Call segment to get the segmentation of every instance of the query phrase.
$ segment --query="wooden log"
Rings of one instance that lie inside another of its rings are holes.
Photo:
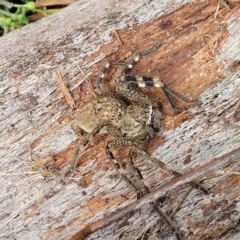
[[[136,194],[116,174],[105,154],[105,144],[112,136],[97,135],[89,144],[79,160],[78,172],[69,178],[64,175],[70,166],[70,161],[76,148],[84,137],[78,138],[72,131],[70,125],[77,112],[86,101],[95,97],[96,78],[105,62],[111,60],[122,62],[127,60],[133,53],[146,49],[160,41],[162,45],[158,51],[142,59],[133,70],[134,74],[161,77],[164,83],[184,95],[192,99],[198,98],[201,102],[200,106],[178,103],[187,110],[179,114],[172,110],[161,89],[142,89],[149,97],[159,99],[163,104],[164,119],[162,133],[146,147],[148,152],[185,176],[220,157],[240,147],[240,109],[240,73],[239,69],[240,51],[240,8],[237,4],[233,9],[228,9],[214,0],[200,2],[179,0],[160,2],[156,0],[148,1],[101,1],[93,0],[85,2],[81,0],[53,15],[0,38],[1,120],[1,173],[0,180],[2,188],[0,207],[0,239],[82,239],[85,235],[85,239],[140,239],[148,236],[149,239],[175,239],[174,233],[166,226],[158,225],[153,235],[151,225],[160,218],[148,203],[143,207],[134,209],[123,217],[112,222],[99,229],[95,227],[98,221],[107,221],[111,214],[136,201]],[[240,230],[240,216],[239,159],[235,158],[229,165],[201,176],[202,184],[211,191],[212,195],[205,195],[197,189],[192,190],[173,220],[183,239],[226,239]],[[151,191],[159,190],[166,184],[172,184],[173,176],[155,166],[141,156],[135,161],[142,174],[145,182]],[[159,200],[159,204],[165,212],[170,212],[186,191],[186,184],[165,192]],[[75,102],[75,109],[70,108],[53,73],[59,70],[65,82]],[[110,73],[105,86],[110,89],[114,88],[113,80],[119,73],[121,68],[114,68]],[[114,152],[120,163],[124,164],[128,149],[122,149]]]

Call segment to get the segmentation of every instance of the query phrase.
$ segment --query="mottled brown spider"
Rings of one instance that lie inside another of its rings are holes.
[[[105,65],[97,81],[98,90],[100,91],[100,95],[96,98],[86,103],[78,113],[76,119],[71,127],[77,134],[81,134],[85,132],[89,134],[82,142],[76,151],[72,164],[72,169],[75,170],[77,166],[77,159],[80,149],[86,145],[94,136],[100,132],[107,132],[116,138],[106,143],[106,154],[119,175],[138,193],[138,197],[145,195],[149,191],[142,178],[140,171],[134,165],[134,158],[139,154],[151,160],[156,164],[167,171],[176,176],[180,176],[181,174],[168,168],[164,163],[159,160],[153,159],[148,152],[143,149],[144,145],[147,141],[155,138],[161,127],[162,113],[162,105],[158,100],[150,99],[144,94],[136,91],[137,87],[161,87],[170,103],[174,109],[180,110],[176,105],[172,97],[172,95],[188,103],[195,102],[197,100],[190,100],[170,88],[163,83],[160,78],[156,77],[136,76],[130,75],[130,71],[140,58],[157,50],[160,46],[159,42],[152,48],[136,55],[127,63],[109,62]],[[128,160],[131,171],[136,181],[128,178],[122,173],[119,165],[111,152],[111,147],[128,146],[130,149]],[[116,88],[116,92],[107,92],[102,90],[102,82],[108,69],[113,65],[125,66],[122,72],[115,80]],[[154,207],[176,233],[176,228],[167,216],[157,206],[153,204]],[[193,187],[199,188],[206,193],[209,191],[196,181],[191,183]],[[178,233],[176,238],[181,239]]]

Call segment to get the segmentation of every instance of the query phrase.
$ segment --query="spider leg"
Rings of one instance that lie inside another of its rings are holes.
[[[126,66],[126,63],[116,62],[106,62],[99,75],[97,79],[97,87],[100,92],[102,92],[102,87],[101,89],[103,79],[105,78],[107,72],[110,68],[111,66],[115,65],[122,66]]]
[[[128,160],[130,169],[132,174],[135,178],[139,187],[139,191],[141,194],[140,198],[141,197],[150,192],[148,188],[145,184],[143,180],[143,178],[140,171],[139,170],[134,164],[134,160],[136,159],[137,155],[137,153],[131,148],[129,153]]]
[[[183,110],[179,108],[178,108],[175,102],[169,93],[165,88],[162,88],[164,93],[168,100],[172,108],[175,109],[180,112]]]
[[[129,158],[130,158],[129,160],[131,161],[131,165],[133,165],[133,167],[137,170],[135,174],[138,174],[139,175],[138,180],[142,182],[143,188],[146,189],[145,192],[145,194],[150,192],[145,184],[143,180],[143,178],[140,172],[134,165],[134,158],[136,158],[137,154],[137,153],[138,152],[134,151],[134,147],[132,147],[130,151]],[[191,185],[184,195],[180,201],[178,202],[170,216],[170,219],[173,219],[174,216],[178,211],[186,198],[192,190],[193,189],[193,185],[192,187]]]
[[[130,100],[131,102],[141,104],[147,104],[152,105],[152,100],[148,99],[148,97],[144,94],[140,92],[135,91],[134,89],[130,89],[128,85],[126,84],[125,80],[125,76],[121,76],[115,80],[116,84],[116,89],[117,93],[118,93],[124,97]]]
[[[177,239],[178,240],[182,240],[182,239],[177,228],[171,220],[171,219],[165,212],[161,210],[162,209],[158,207],[155,202],[151,204],[153,208],[162,218],[173,231]]]
[[[182,109],[178,108],[176,104],[171,96],[171,95],[177,97],[183,101],[187,103],[199,102],[197,101],[199,100],[191,100],[182,95],[169,87],[168,86],[164,84],[163,89],[164,92],[173,109],[175,109],[179,111],[182,111]]]
[[[151,156],[150,154],[141,148],[134,144],[132,144],[136,152],[144,156],[151,161],[157,166],[168,172],[173,175],[177,177],[181,176],[182,174],[176,171],[169,168],[166,164],[159,160],[152,157]],[[196,181],[191,181],[189,184],[195,188],[199,189],[206,194],[210,194],[209,190],[207,189],[201,184],[198,181],[194,180]]]
[[[138,54],[142,57],[143,56],[145,56],[154,52],[158,50],[161,45],[161,42],[157,42],[156,44],[149,49]]]
[[[115,146],[123,146],[122,143],[123,140],[121,141],[121,145],[119,144],[119,140],[111,140],[113,141],[109,141],[106,146],[106,154],[109,159],[111,162],[111,163],[117,172],[120,178],[122,178],[129,186],[135,190],[137,194],[137,198],[142,195],[141,191],[139,191],[138,187],[128,178],[122,173],[121,173],[119,164],[117,162],[113,154],[110,150],[110,147]],[[125,144],[128,145],[128,143]]]
[[[100,74],[97,79],[97,86],[99,91],[102,92],[101,85],[102,87],[102,82],[104,78],[105,77],[107,72],[110,68],[110,67],[114,65],[123,66],[125,67],[123,71],[122,72],[124,75],[130,72],[135,64],[140,60],[140,58],[149,54],[156,51],[161,45],[161,43],[159,42],[149,49],[134,56],[129,63],[115,62],[107,62],[102,69]]]
[[[138,168],[134,166],[134,161],[137,156],[137,154],[132,147],[129,154],[130,167],[132,168],[132,172],[133,174],[137,179],[138,184],[140,187],[139,191],[144,195],[150,192],[148,188],[145,184],[143,180],[142,176]],[[177,239],[180,240],[182,239],[180,235],[179,234],[178,230],[174,223],[173,223],[171,219],[172,219],[174,215],[172,213],[169,217],[158,205],[155,201],[151,203],[151,205],[152,207],[165,222],[173,231]],[[176,208],[174,214],[179,210],[180,206],[178,203],[177,210]],[[183,201],[182,199],[181,204]]]
[[[198,100],[191,100],[177,92],[166,85],[164,83],[163,89],[168,93],[172,95],[177,97],[187,103],[198,102]]]
[[[106,124],[102,124],[98,126],[82,141],[76,149],[73,157],[71,161],[71,167],[72,171],[75,171],[77,167],[78,162],[77,159],[80,151],[81,153],[82,149],[82,148],[86,146],[89,141],[91,141],[91,140],[95,135],[99,133],[102,128],[106,126]]]
[[[119,89],[121,90],[123,88],[124,82],[126,86],[124,90],[127,91],[128,88],[130,90],[128,91],[133,91],[135,89],[139,87],[141,88],[146,87],[157,87],[157,88],[161,87],[171,105],[173,109],[175,109],[179,111],[182,111],[182,109],[178,108],[175,102],[172,97],[173,96],[177,97],[178,98],[187,103],[199,102],[197,101],[199,100],[191,100],[172,89],[165,84],[164,84],[160,78],[156,77],[138,76],[132,75],[126,74],[128,75],[123,75],[118,78],[116,83],[120,85]]]
[[[147,50],[143,52],[138,53],[140,54],[135,54],[133,58],[131,59],[129,63],[125,64],[125,67],[123,71],[122,70],[122,75],[128,74],[132,69],[138,62],[141,58],[142,57],[152,53],[153,52],[157,51],[161,45],[161,44],[159,41],[158,43],[154,45],[154,46]]]
[[[113,166],[116,170],[119,176],[132,188],[137,192],[137,198],[138,198],[148,193],[149,193],[149,191],[145,184],[144,184],[142,176],[140,172],[135,166],[133,162],[133,161],[136,156],[136,152],[131,149],[130,150],[128,160],[130,170],[135,179],[137,184],[134,183],[122,173],[121,173],[119,164],[117,162],[113,154],[110,149],[111,147],[128,146],[132,146],[132,141],[127,139],[122,138],[109,141],[106,146],[106,154],[111,162]]]
[[[102,82],[102,81],[104,78],[106,74],[106,73],[110,67],[110,62],[107,62],[102,69],[100,74],[99,75],[97,79],[97,86],[99,91],[102,92],[101,88]]]
[[[117,139],[108,142],[106,148],[106,153],[108,157],[122,179],[125,180],[128,185],[134,189],[137,193],[137,195],[141,194],[144,195],[150,192],[149,191],[148,187],[144,184],[140,171],[135,167],[133,161],[135,157],[136,159],[137,153],[134,149],[131,148],[129,156],[129,160],[131,171],[136,178],[137,178],[137,182],[140,187],[139,189],[130,179],[129,179],[119,171],[119,166],[116,161],[111,151],[110,152],[110,147],[117,146],[133,146],[133,142],[131,140],[123,139]],[[174,232],[177,239],[180,240],[182,239],[179,233],[177,228],[171,220],[169,216],[157,206],[156,202],[153,202],[151,205],[153,208],[160,216],[169,226],[173,231]]]
[[[194,186],[190,186],[185,193],[181,199],[177,204],[174,209],[170,215],[170,219],[172,219],[179,210],[185,200],[191,191],[192,191],[193,187]]]

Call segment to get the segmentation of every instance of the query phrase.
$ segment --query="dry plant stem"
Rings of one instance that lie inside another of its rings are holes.
[[[76,2],[76,0],[59,0],[61,1],[57,0],[40,0],[42,1],[37,1],[37,7],[45,7],[57,5],[68,5],[74,2]]]
[[[55,71],[54,74],[57,80],[62,92],[63,92],[63,94],[65,97],[67,101],[67,102],[71,108],[74,108],[75,107],[75,103],[65,83],[60,72],[59,71]]]
[[[117,31],[118,30],[114,30],[114,34],[116,35],[117,39],[121,46],[123,45],[122,40],[121,40]]]

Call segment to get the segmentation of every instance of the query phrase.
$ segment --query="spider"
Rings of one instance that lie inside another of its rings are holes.
[[[115,137],[115,139],[107,142],[106,147],[106,154],[119,175],[125,181],[137,192],[137,196],[140,197],[150,192],[144,183],[140,171],[134,165],[135,158],[139,154],[154,162],[155,164],[176,176],[180,176],[180,173],[168,168],[164,163],[159,160],[153,159],[149,153],[144,150],[144,146],[147,141],[155,138],[161,127],[162,115],[162,106],[161,102],[155,99],[150,99],[144,94],[135,90],[139,87],[161,87],[172,107],[177,110],[182,111],[176,105],[172,97],[172,95],[188,103],[196,102],[196,100],[190,100],[172,89],[163,83],[160,78],[156,77],[139,76],[131,75],[130,73],[134,65],[138,62],[140,58],[158,50],[161,44],[157,43],[156,45],[146,51],[137,54],[127,63],[109,62],[105,64],[97,80],[97,85],[100,95],[96,98],[86,103],[78,113],[74,122],[71,127],[79,136],[86,132],[88,135],[82,142],[76,151],[72,163],[72,168],[74,171],[77,167],[77,157],[81,148],[83,148],[96,134],[105,132]],[[121,173],[120,167],[113,154],[110,148],[117,147],[121,147],[126,146],[130,147],[128,159],[131,172],[136,180],[135,182]],[[122,73],[115,80],[116,88],[116,92],[106,91],[102,90],[102,83],[108,70],[113,65],[119,65],[124,67]],[[177,229],[167,216],[153,202],[153,206],[171,227],[177,233]],[[190,183],[193,187],[200,188],[205,194],[209,191],[203,187],[200,183],[194,181]],[[178,239],[182,238],[178,235],[176,235]]]

